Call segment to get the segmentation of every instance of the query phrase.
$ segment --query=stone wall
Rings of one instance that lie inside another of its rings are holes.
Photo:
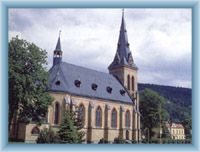
[[[137,129],[138,124],[137,123],[137,118],[136,114],[134,110],[134,105],[132,104],[128,104],[120,102],[116,102],[107,100],[97,99],[93,99],[85,97],[75,96],[70,95],[66,93],[50,93],[54,98],[54,100],[52,104],[53,105],[49,107],[48,120],[51,126],[55,126],[54,121],[54,111],[55,103],[60,103],[61,109],[63,108],[62,105],[63,100],[66,104],[66,107],[71,101],[73,104],[75,110],[75,107],[79,107],[80,105],[84,105],[85,113],[85,121],[84,126],[86,134],[85,138],[87,139],[85,140],[94,143],[100,142],[98,141],[103,138],[109,141],[113,141],[114,139],[115,138],[120,136],[126,139],[126,130],[128,130],[129,134],[129,139],[132,140],[132,139],[136,140],[137,136],[138,135],[132,135],[135,133],[134,129]],[[116,109],[117,113],[117,128],[112,128],[111,125],[111,114],[113,109]],[[100,106],[102,113],[102,125],[97,127],[96,124],[96,111]],[[130,113],[130,128],[126,129],[125,124],[125,114],[128,109]],[[61,120],[61,114],[59,114],[59,120]],[[120,116],[121,113],[121,118]]]

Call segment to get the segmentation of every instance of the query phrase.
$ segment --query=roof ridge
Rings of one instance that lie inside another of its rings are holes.
[[[67,64],[78,67],[84,69],[95,71],[100,73],[107,74],[111,76],[113,76],[109,73],[105,73],[107,72],[100,71],[90,68],[78,65],[66,62],[61,62]]]

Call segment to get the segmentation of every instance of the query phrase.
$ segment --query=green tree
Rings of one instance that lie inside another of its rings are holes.
[[[58,135],[60,139],[60,143],[79,143],[78,131],[76,130],[75,123],[73,116],[74,116],[69,107],[67,107],[64,111],[63,109],[62,120],[59,131],[58,130]]]
[[[43,66],[46,64],[47,52],[43,50],[34,44],[26,41],[27,40],[20,39],[16,36],[10,40],[9,45],[9,130],[10,128],[11,121],[16,124],[20,121],[27,122],[34,121],[39,122],[45,117],[48,107],[52,102],[52,98],[46,91],[48,77],[48,73]]]
[[[191,118],[186,118],[188,119],[185,119],[182,123],[184,127],[185,131],[185,134],[187,139],[191,139],[192,137],[191,133],[192,127],[192,122]]]
[[[59,143],[59,138],[57,134],[50,128],[45,128],[42,130],[41,131],[36,141],[38,144],[49,143]]]
[[[162,123],[167,120],[169,116],[167,112],[163,107],[165,103],[165,99],[161,96],[155,92],[149,89],[146,89],[140,93],[140,110],[142,117],[141,115],[141,120],[143,129],[147,129],[148,131],[148,135],[147,135],[150,141],[151,141],[151,138],[154,134],[155,133],[151,130],[155,127],[157,127],[160,125],[161,128],[163,125]]]
[[[82,143],[84,141],[83,138],[85,134],[84,130],[83,132],[82,130],[84,126],[84,120],[79,117],[79,114],[78,107],[75,107],[75,111],[72,110],[73,108],[72,104],[68,105],[70,106],[66,106],[65,102],[63,99],[62,106],[61,118],[62,120],[58,134],[60,138],[60,142],[63,143]]]

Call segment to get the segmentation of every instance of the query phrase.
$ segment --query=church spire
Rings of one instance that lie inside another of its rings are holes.
[[[61,29],[59,32],[59,35],[57,43],[55,50],[60,51],[61,51],[61,45],[60,41]]]
[[[55,50],[54,51],[53,62],[53,66],[57,64],[60,64],[62,61],[62,55],[61,44],[60,39],[61,31],[59,31],[59,35]]]
[[[109,69],[111,69],[117,66],[128,66],[132,68],[137,68],[135,64],[134,63],[131,52],[129,46],[128,38],[127,33],[125,21],[124,16],[124,9],[122,9],[122,17],[120,31],[118,42],[118,45],[115,57],[113,61],[109,67]]]

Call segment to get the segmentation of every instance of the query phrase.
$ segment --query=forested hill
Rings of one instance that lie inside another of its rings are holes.
[[[151,89],[161,95],[166,99],[167,99],[167,104],[165,105],[165,109],[167,110],[170,115],[170,118],[174,121],[182,121],[186,119],[191,118],[192,100],[192,90],[188,88],[174,87],[170,86],[166,86],[150,84],[145,84],[139,83],[138,86],[138,90],[141,91],[147,88]]]

